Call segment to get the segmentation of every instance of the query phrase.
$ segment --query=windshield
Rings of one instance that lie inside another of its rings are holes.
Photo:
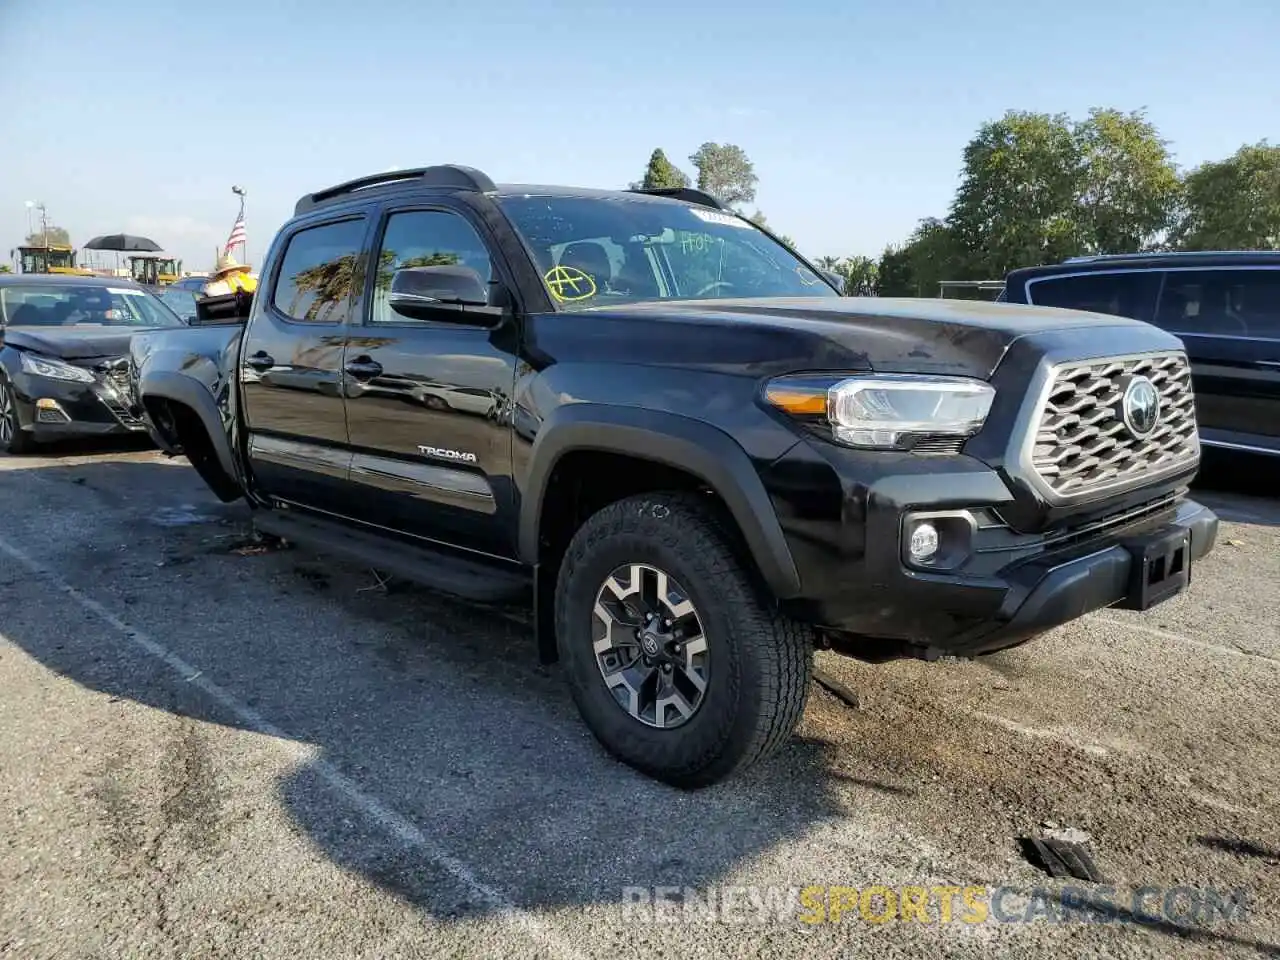
[[[159,294],[160,299],[183,319],[189,320],[197,316],[196,303],[198,298],[194,290],[170,287]]]
[[[694,205],[645,199],[520,196],[498,197],[499,204],[529,247],[548,292],[562,309],[583,309],[621,303],[674,299],[793,297],[837,297],[838,292],[787,249],[740,216]]]
[[[183,321],[178,315],[146,291],[125,287],[51,283],[0,286],[0,318],[8,326],[61,326],[83,324],[108,326],[149,327],[182,325]]]

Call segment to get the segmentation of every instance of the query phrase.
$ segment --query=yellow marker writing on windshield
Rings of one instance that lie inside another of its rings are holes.
[[[553,298],[562,302],[571,302],[584,300],[594,296],[597,291],[596,283],[591,276],[576,268],[559,265],[546,272],[544,280]]]

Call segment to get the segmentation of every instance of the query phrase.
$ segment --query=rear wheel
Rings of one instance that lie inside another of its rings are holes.
[[[36,444],[30,433],[22,430],[18,414],[17,403],[11,383],[5,379],[0,379],[0,448],[11,454],[22,454],[30,451]]]
[[[734,548],[724,520],[702,497],[675,492],[635,496],[603,508],[576,531],[560,569],[557,598],[557,642],[576,704],[591,731],[611,754],[650,776],[676,786],[692,788],[713,784],[767,757],[788,739],[803,712],[812,668],[811,631],[775,612]]]

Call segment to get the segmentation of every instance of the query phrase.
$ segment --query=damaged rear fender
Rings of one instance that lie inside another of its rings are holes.
[[[237,499],[243,492],[228,436],[225,410],[203,384],[191,377],[169,371],[156,371],[141,382],[141,394],[149,422],[158,439],[167,450],[185,455],[218,496],[225,501]]]
[[[229,406],[232,391],[229,373],[235,369],[234,358],[240,332],[208,327],[136,337],[131,349],[136,395],[144,410],[155,441],[169,452],[184,454],[215,493],[226,502],[244,495],[244,488],[231,443],[234,411]],[[212,340],[216,336],[218,342],[191,342]],[[179,343],[165,342],[181,338]]]

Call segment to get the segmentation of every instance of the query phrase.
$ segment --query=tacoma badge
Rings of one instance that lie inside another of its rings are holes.
[[[463,462],[475,463],[477,459],[476,454],[425,445],[419,445],[417,449],[426,456]]]

